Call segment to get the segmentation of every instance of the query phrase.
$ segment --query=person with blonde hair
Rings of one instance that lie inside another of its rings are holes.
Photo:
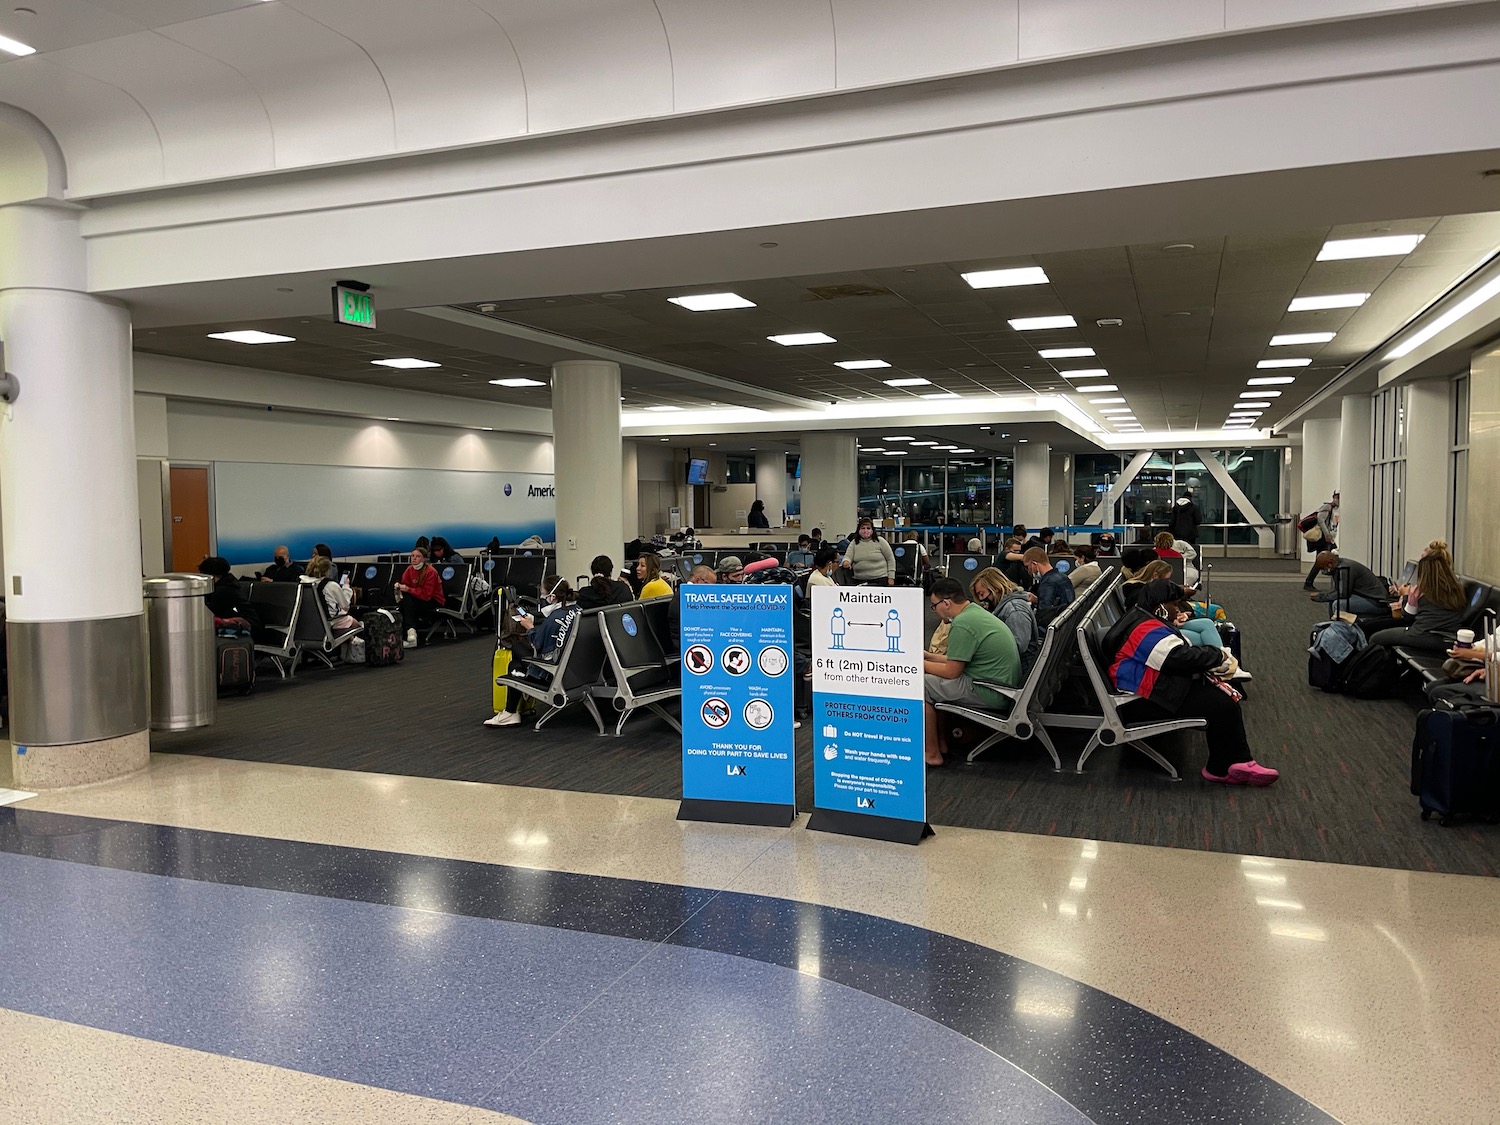
[[[977,572],[970,586],[972,599],[1004,623],[1010,630],[1015,639],[1022,663],[1022,678],[1029,674],[1042,645],[1043,633],[1038,624],[1033,606],[1025,591],[1013,582],[999,568],[989,567]]]
[[[1377,632],[1370,636],[1368,643],[1440,652],[1447,650],[1455,641],[1457,631],[1463,624],[1468,612],[1468,595],[1454,570],[1447,542],[1434,539],[1419,557],[1415,584],[1407,589],[1403,600],[1392,612],[1400,615],[1400,624]]]

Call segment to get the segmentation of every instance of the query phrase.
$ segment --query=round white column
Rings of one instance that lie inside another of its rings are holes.
[[[626,539],[633,539],[643,534],[639,509],[639,464],[637,443],[632,441],[622,441],[621,489],[622,519],[623,532]],[[651,528],[645,534],[654,534],[655,529]]]
[[[1339,483],[1340,499],[1337,543],[1339,551],[1361,561],[1369,561],[1372,541],[1371,496],[1370,482],[1372,446],[1372,400],[1367,394],[1346,395],[1341,402],[1339,458]]]
[[[1406,438],[1408,454],[1405,465],[1403,551],[1404,558],[1415,558],[1433,540],[1447,540],[1450,506],[1450,481],[1452,458],[1448,451],[1452,443],[1450,409],[1452,385],[1446,377],[1414,382],[1407,387],[1406,420]]]
[[[1336,418],[1307,419],[1303,424],[1301,495],[1298,501],[1297,517],[1316,511],[1339,488],[1340,434],[1340,420]]]
[[[1030,531],[1049,525],[1050,511],[1050,446],[1047,442],[1030,441],[1014,446],[1014,466],[1013,477],[1015,522],[1025,525]]]
[[[857,521],[858,496],[857,436],[850,432],[803,434],[801,445],[801,525],[803,532],[819,526],[827,537],[834,540],[853,529]]]
[[[785,453],[777,450],[757,450],[755,461],[755,481],[757,498],[764,502],[766,514],[772,525],[776,526],[782,523],[788,497],[787,459]]]
[[[552,398],[558,573],[569,580],[589,575],[591,559],[601,554],[609,557],[619,570],[625,534],[620,486],[608,479],[622,467],[623,449],[620,424],[620,367],[614,362],[590,360],[566,360],[552,365]]]
[[[16,402],[0,409],[0,533],[3,537],[12,718],[12,780],[18,788],[49,788],[101,781],[145,766],[149,752],[147,689],[129,319],[126,309],[82,292],[82,243],[75,212],[50,205],[0,207],[0,338],[5,344],[5,367],[21,384]]]

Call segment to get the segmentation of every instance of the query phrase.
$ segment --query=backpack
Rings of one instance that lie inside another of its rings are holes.
[[[1341,689],[1344,693],[1362,699],[1377,699],[1389,696],[1394,687],[1397,670],[1394,656],[1385,645],[1374,644],[1365,646],[1343,664]]]
[[[365,642],[365,663],[369,666],[380,666],[401,663],[404,659],[404,649],[402,633],[397,614],[390,609],[380,609],[365,614],[362,620]]]

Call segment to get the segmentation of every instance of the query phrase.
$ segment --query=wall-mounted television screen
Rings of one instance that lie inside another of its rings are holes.
[[[689,460],[687,467],[687,484],[692,485],[708,485],[708,463],[707,459],[694,458]]]

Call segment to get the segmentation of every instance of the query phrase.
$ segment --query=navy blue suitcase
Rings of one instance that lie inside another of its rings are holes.
[[[1419,715],[1412,747],[1411,792],[1419,797],[1422,820],[1436,815],[1445,827],[1461,816],[1479,817],[1491,821],[1500,820],[1500,726],[1495,709],[1481,706],[1456,710],[1426,710]]]

